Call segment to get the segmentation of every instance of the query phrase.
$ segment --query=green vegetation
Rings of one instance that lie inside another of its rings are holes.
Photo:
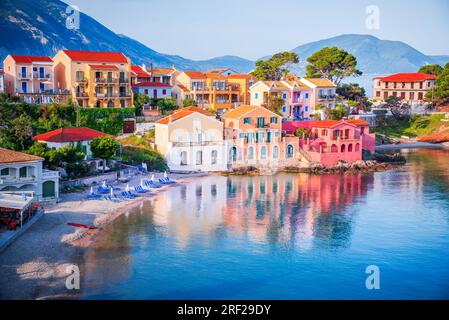
[[[143,105],[144,105],[150,102],[150,98],[145,94],[134,94],[134,102],[135,112],[136,116],[142,116],[142,111]]]
[[[159,99],[156,104],[158,106],[159,110],[162,114],[166,114],[170,112],[171,111],[178,109],[178,106],[175,100],[171,99]]]
[[[197,106],[197,102],[194,100],[190,98],[186,99],[184,99],[183,102],[182,101],[184,107],[195,106]]]
[[[435,64],[431,65],[425,65],[421,67],[418,71],[418,72],[427,74],[436,75],[436,76],[440,75],[443,70],[443,68],[438,64]]]
[[[93,139],[90,144],[91,151],[93,156],[99,158],[103,159],[103,171],[104,173],[107,159],[112,159],[115,155],[120,146],[120,145],[113,137],[107,136],[104,136]]]
[[[431,135],[437,131],[443,126],[448,126],[445,122],[441,121],[444,117],[444,114],[434,114],[430,115],[413,115],[408,119],[404,119],[400,120],[393,118],[383,118],[378,121],[378,128],[376,128],[376,133],[383,134],[392,137],[399,137],[404,135],[411,137],[418,137],[426,135]]]
[[[255,70],[250,73],[260,80],[265,80],[278,81],[285,77],[289,72],[289,68],[291,64],[295,64],[299,62],[299,58],[297,54],[292,52],[281,52],[273,55],[270,59],[266,60],[260,60],[256,62],[256,66]]]
[[[90,128],[107,133],[112,135],[116,135],[122,131],[123,127],[124,119],[129,118],[134,118],[135,114],[135,108],[79,108],[77,109],[79,120],[79,126],[89,127]]]
[[[142,137],[138,137],[134,135],[123,139],[120,139],[120,143],[124,146],[123,151],[123,161],[128,164],[133,165],[137,165],[143,162],[147,163],[148,170],[153,171],[163,171],[167,169],[167,166],[165,161],[161,154],[151,148],[150,144],[154,141],[154,133],[152,134],[151,132]]]
[[[348,116],[348,111],[344,105],[340,104],[339,104],[332,108],[324,107],[323,110],[324,110],[326,119],[333,120],[340,120]]]
[[[295,130],[294,135],[297,137],[301,138],[305,137],[306,138],[311,136],[311,130],[309,129],[303,128],[299,128]]]
[[[313,77],[311,78],[322,77],[327,78],[333,82],[338,86],[345,77],[354,76],[358,76],[363,73],[357,69],[357,59],[352,55],[344,50],[334,47],[331,48],[325,47],[310,56],[307,60],[308,64],[306,67],[306,77]]]
[[[436,80],[436,85],[434,89],[430,91],[426,94],[426,98],[431,101],[436,103],[438,105],[444,105],[449,103],[449,63],[447,63],[444,68],[441,72]]]

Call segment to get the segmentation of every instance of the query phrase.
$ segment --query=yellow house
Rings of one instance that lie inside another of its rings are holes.
[[[130,59],[126,57],[123,53],[115,52],[99,52],[68,50],[60,50],[53,59],[54,63],[55,85],[58,89],[67,90],[71,91],[74,102],[83,107],[133,107],[133,98],[130,79],[131,69]]]
[[[222,113],[239,105],[241,93],[241,88],[238,82],[229,82],[227,77],[219,73],[205,73],[197,71],[185,71],[176,76],[176,83],[173,89],[173,94],[180,105],[184,99],[191,99],[195,100],[198,106],[202,108]]]
[[[226,154],[226,150],[223,137],[223,123],[216,119],[214,115],[198,107],[188,107],[179,110],[168,116],[155,122],[155,139],[156,149],[166,158],[167,164],[172,171],[221,171],[227,169]]]
[[[240,90],[239,95],[239,104],[246,105],[250,104],[250,87],[254,84],[256,83],[256,78],[253,76],[249,74],[231,74],[227,76],[227,79],[228,83],[238,85]]]

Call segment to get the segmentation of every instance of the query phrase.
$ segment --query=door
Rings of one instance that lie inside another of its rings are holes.
[[[157,96],[157,89],[154,89],[153,92],[153,97],[156,98],[157,98],[158,94]]]
[[[39,78],[45,78],[45,76],[44,67],[40,67],[39,70]]]
[[[22,82],[22,93],[27,93],[27,83],[26,82]]]
[[[51,181],[47,181],[42,184],[43,191],[42,196],[45,198],[50,197],[54,197],[55,195],[55,182]]]

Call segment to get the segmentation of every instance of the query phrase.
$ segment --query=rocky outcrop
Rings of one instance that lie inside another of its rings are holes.
[[[352,163],[339,162],[336,166],[330,167],[325,167],[324,165],[315,163],[306,168],[292,167],[287,168],[283,171],[290,173],[310,173],[314,174],[337,173],[359,173],[368,172],[383,171],[399,167],[401,163],[399,162],[379,162],[375,160],[360,160]]]

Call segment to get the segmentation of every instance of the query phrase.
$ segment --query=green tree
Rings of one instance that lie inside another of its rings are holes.
[[[26,153],[44,158],[48,165],[49,160],[49,156],[48,153],[49,149],[46,144],[37,142],[33,142],[35,143],[26,151]]]
[[[323,108],[325,113],[326,118],[330,120],[340,120],[348,116],[348,111],[344,105],[338,104],[340,105],[336,105],[335,108],[330,109],[332,108],[325,107]]]
[[[158,107],[160,112],[164,114],[170,111],[172,111],[178,109],[178,106],[176,102],[172,99],[161,99],[157,104]]]
[[[32,141],[31,139],[33,135],[34,130],[33,129],[33,121],[31,117],[26,114],[22,114],[11,121],[7,129],[10,133],[10,137],[16,141],[19,150],[25,150],[31,145]]]
[[[184,99],[183,102],[183,106],[186,107],[193,106],[197,106],[197,102],[194,100],[190,98],[186,99]]]
[[[325,47],[310,56],[306,61],[310,64],[306,66],[306,77],[313,77],[311,78],[322,77],[327,78],[333,82],[338,86],[345,77],[354,76],[359,76],[363,73],[357,69],[357,59],[351,54],[344,50],[334,47]]]
[[[102,136],[104,137],[99,137],[92,140],[90,145],[93,156],[99,158],[103,159],[103,172],[104,174],[106,160],[111,159],[116,153],[120,146],[118,142],[112,137],[108,136]]]
[[[425,65],[419,68],[418,72],[427,74],[436,75],[436,76],[440,75],[443,70],[443,66],[442,68],[439,64],[434,64],[430,65]]]
[[[352,83],[350,84],[342,84],[337,87],[336,93],[342,98],[347,100],[360,101],[366,98],[366,96],[365,89],[357,84]]]
[[[267,108],[270,110],[279,115],[282,115],[281,110],[282,107],[285,103],[284,99],[278,97],[270,96],[268,100],[268,103],[263,106]]]
[[[427,100],[434,102],[438,105],[444,105],[449,103],[449,63],[447,63],[444,68],[442,72],[441,72],[436,80],[436,86],[427,93],[426,96]]]
[[[303,137],[305,138],[310,137],[311,133],[311,130],[309,129],[303,128],[299,128],[295,130],[294,134],[296,137],[303,138]]]
[[[134,102],[135,112],[137,116],[141,116],[142,114],[142,109],[144,105],[149,103],[150,102],[150,98],[148,95],[144,94],[134,94]]]
[[[287,74],[289,74],[289,68],[291,64],[295,64],[299,62],[299,58],[297,54],[293,52],[286,51],[274,54],[270,59],[266,60],[260,60],[256,62],[256,66],[255,70],[250,73],[259,80],[263,80],[278,81],[286,77]]]

